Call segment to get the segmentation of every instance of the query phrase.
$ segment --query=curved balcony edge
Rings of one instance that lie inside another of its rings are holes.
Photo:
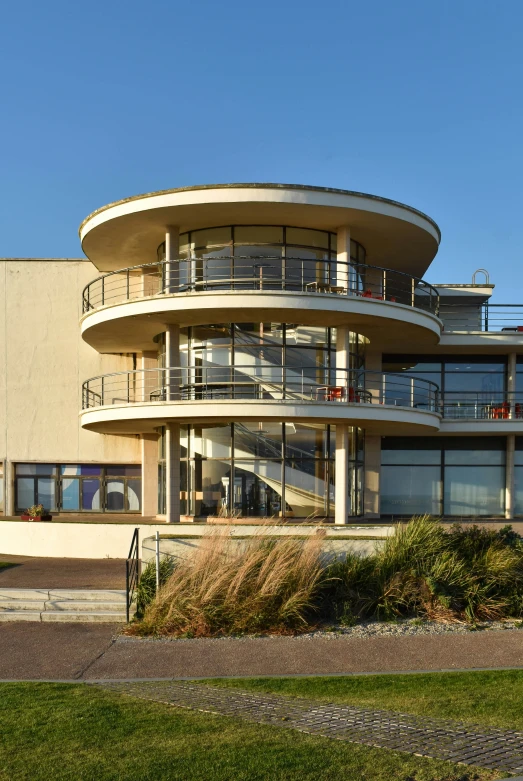
[[[405,338],[421,346],[439,344],[443,325],[435,314],[400,303],[358,296],[338,296],[322,293],[304,293],[289,291],[204,291],[153,296],[139,300],[119,302],[84,314],[80,322],[82,339],[99,352],[124,352],[153,349],[155,336],[169,324],[183,326],[195,326],[232,320],[236,322],[251,321],[255,312],[260,321],[283,322],[296,322],[308,326],[346,327],[365,336],[374,344],[388,347],[402,343]]]
[[[121,431],[127,424],[134,433],[137,425],[161,425],[167,420],[199,422],[303,419],[327,422],[346,421],[354,425],[379,430],[385,425],[389,429],[395,425],[439,428],[438,389],[432,381],[387,373],[348,369],[332,369],[320,366],[302,368],[291,366],[258,365],[254,364],[238,366],[198,366],[149,369],[105,375],[87,380],[82,387],[82,426],[94,428],[97,424],[118,423],[116,428]]]
[[[441,416],[433,411],[387,405],[359,404],[334,404],[329,402],[264,401],[244,400],[143,402],[132,405],[114,405],[81,410],[80,417],[82,428],[102,433],[131,434],[151,432],[168,422],[189,423],[208,425],[232,422],[279,422],[300,420],[304,422],[341,423],[362,428],[370,433],[383,434],[403,434],[439,431]]]

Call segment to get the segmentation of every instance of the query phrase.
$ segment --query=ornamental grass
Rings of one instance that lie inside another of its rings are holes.
[[[398,527],[371,556],[351,554],[333,561],[322,554],[322,535],[302,539],[271,536],[271,526],[246,539],[233,538],[230,529],[224,528],[205,536],[196,552],[171,568],[164,564],[166,579],[155,599],[151,588],[142,590],[142,617],[129,630],[132,634],[196,637],[266,633],[298,633],[328,624],[351,625],[366,619],[393,620],[403,617],[419,617],[431,620],[475,622],[523,616],[523,539],[508,526],[498,531],[455,525],[448,530],[435,519],[424,515]],[[152,569],[147,582],[152,581]]]
[[[238,540],[231,537],[229,529],[223,529],[204,536],[199,547],[194,554],[178,562],[172,574],[146,610],[142,621],[134,627],[137,633],[196,637],[269,632],[282,633],[306,629],[314,621],[313,616],[318,607],[320,590],[326,573],[321,561],[321,539],[270,538],[264,531],[246,539]]]

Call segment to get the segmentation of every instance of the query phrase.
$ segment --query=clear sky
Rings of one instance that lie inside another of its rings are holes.
[[[434,282],[469,282],[475,268],[486,267],[497,286],[494,301],[522,303],[523,179],[523,3],[519,0],[323,0],[266,0],[256,4],[247,0],[91,0],[87,3],[58,0],[19,0],[3,4],[0,20],[1,123],[0,257],[80,257],[77,229],[84,216],[105,203],[134,194],[194,184],[245,181],[299,183],[350,189],[397,199],[426,212],[439,223],[443,236],[439,256],[425,278]]]

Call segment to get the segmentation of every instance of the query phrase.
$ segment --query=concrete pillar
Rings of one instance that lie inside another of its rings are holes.
[[[366,434],[364,445],[364,492],[363,509],[365,517],[374,518],[380,518],[380,485],[381,463],[381,435],[372,435]]]
[[[4,462],[5,466],[4,478],[5,496],[4,512],[6,516],[14,517],[15,513],[15,465],[7,460]]]
[[[347,294],[351,287],[350,280],[351,276],[349,268],[350,260],[350,226],[341,226],[337,228],[337,258],[336,285],[347,290]]]
[[[515,451],[515,435],[510,433],[507,437],[506,448],[506,474],[505,497],[505,518],[511,520],[514,516],[515,492],[514,473]]]
[[[508,355],[507,370],[507,387],[508,401],[510,405],[510,418],[515,417],[516,383],[517,359],[516,353],[511,353]]]
[[[165,436],[166,440],[166,523],[175,523],[180,522],[180,423],[167,423]]]
[[[349,511],[349,428],[347,424],[340,421],[336,425],[335,470],[335,524],[347,524]],[[350,330],[345,327],[338,327],[336,333],[336,385],[346,389],[351,383],[347,371],[350,365]]]
[[[158,434],[141,434],[141,441],[142,479],[142,516],[153,517],[158,514]]]
[[[348,465],[349,443],[349,429],[347,425],[340,422],[336,424],[335,470],[335,525],[343,525],[348,523],[349,505],[349,474]]]
[[[181,380],[181,374],[179,370],[180,364],[180,329],[178,325],[167,325],[165,335],[165,364],[166,370],[165,374],[166,396],[166,401],[179,399],[179,387]]]
[[[179,265],[178,261],[179,255],[179,226],[169,226],[166,228],[165,241],[165,291],[168,293],[174,293],[178,292],[179,282]]]

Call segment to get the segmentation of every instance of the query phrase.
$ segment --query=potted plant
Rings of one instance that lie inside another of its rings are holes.
[[[42,504],[35,504],[27,509],[26,514],[21,514],[21,519],[27,521],[48,521],[52,520],[52,514],[46,513]]]

